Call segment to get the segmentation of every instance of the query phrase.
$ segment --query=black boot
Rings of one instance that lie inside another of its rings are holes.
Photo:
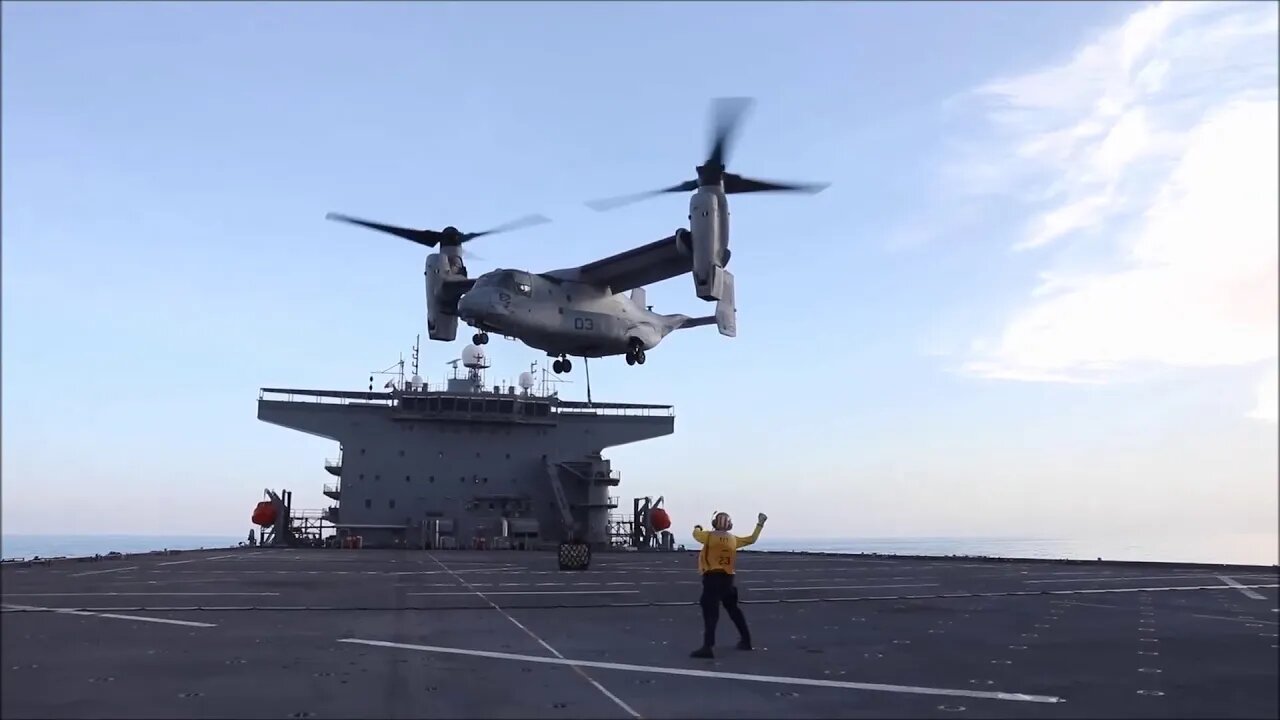
[[[712,648],[709,646],[703,646],[691,653],[690,656],[696,658],[710,659],[715,657]]]
[[[754,650],[750,640],[745,638],[739,640],[737,644],[737,649],[747,651]]]

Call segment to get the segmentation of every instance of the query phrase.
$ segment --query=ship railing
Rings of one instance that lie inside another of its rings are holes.
[[[674,416],[674,407],[620,407],[604,405],[593,405],[580,407],[553,406],[553,413],[561,415],[610,416],[657,417],[665,417]]]
[[[327,393],[319,391],[293,392],[282,390],[275,390],[259,389],[259,400],[323,404],[334,405],[348,405],[355,404],[393,407],[396,403],[396,399],[388,394],[379,392],[368,393],[360,392],[341,392]]]
[[[325,483],[323,486],[323,493],[335,493],[340,491],[340,484],[333,484]]]
[[[324,461],[324,466],[327,468],[342,468],[342,461],[341,457],[335,459],[333,458],[326,458]]]

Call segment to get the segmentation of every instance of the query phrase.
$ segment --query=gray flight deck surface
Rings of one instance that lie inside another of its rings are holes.
[[[1277,572],[1274,568],[763,553],[741,555],[738,582],[757,650],[737,651],[735,629],[722,612],[715,660],[689,658],[700,639],[699,584],[692,553],[597,553],[588,571],[559,572],[553,553],[533,551],[307,550],[242,548],[3,568],[3,717],[241,718],[556,717],[623,718],[1040,717],[1277,717]]]

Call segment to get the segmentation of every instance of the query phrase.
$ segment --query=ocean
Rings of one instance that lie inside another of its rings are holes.
[[[763,537],[753,548],[761,550],[896,554],[909,555],[981,555],[1007,557],[1187,562],[1274,565],[1280,562],[1280,540],[1275,533],[1223,533],[1209,536],[1187,534],[1121,538],[1070,539],[993,537],[839,538],[817,539]],[[164,549],[176,550],[231,547],[245,540],[246,536],[54,535],[6,535],[0,536],[0,558],[78,556],[112,552],[130,553]]]

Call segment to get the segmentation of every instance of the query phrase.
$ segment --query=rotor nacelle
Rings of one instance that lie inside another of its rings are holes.
[[[428,336],[432,340],[453,341],[456,337],[458,323],[457,308],[457,299],[444,291],[445,283],[450,280],[466,279],[467,275],[465,266],[456,248],[445,248],[444,252],[428,254],[425,266],[425,276]]]
[[[721,190],[714,186],[702,186],[691,196],[689,216],[689,242],[692,259],[692,276],[696,293],[699,298],[706,301],[719,301],[723,292],[723,267],[727,260],[729,220],[727,199]]]

